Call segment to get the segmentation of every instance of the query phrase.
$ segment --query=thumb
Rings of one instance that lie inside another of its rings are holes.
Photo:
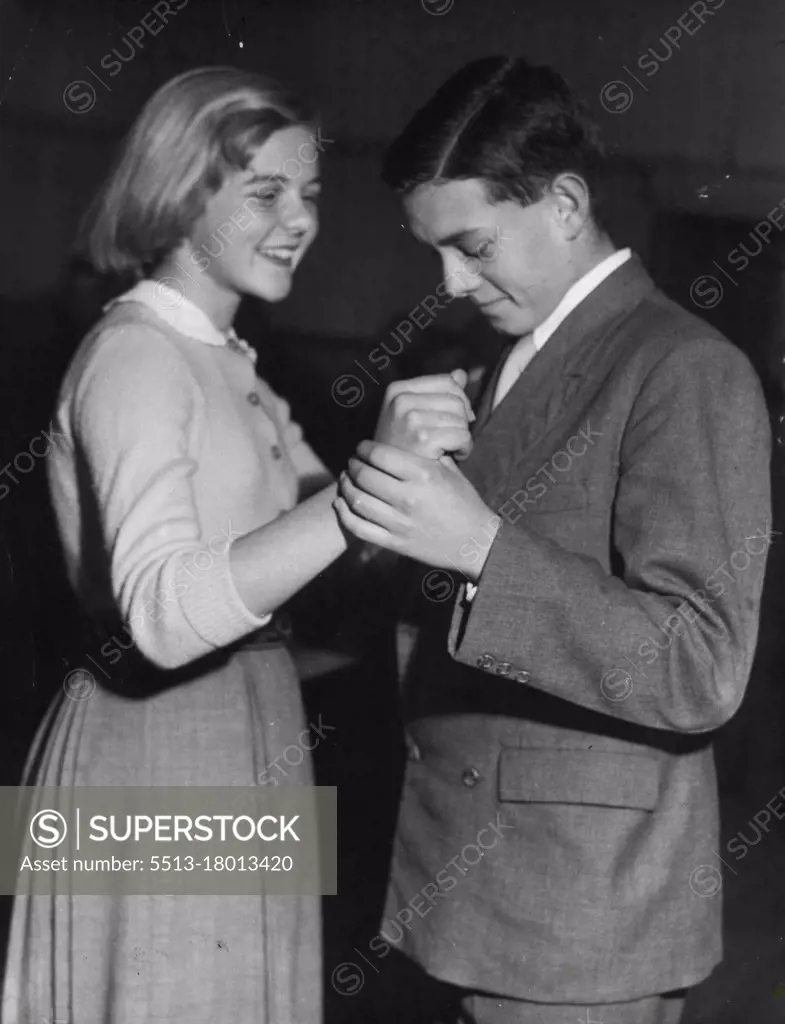
[[[451,371],[450,375],[456,384],[463,389],[465,389],[468,381],[468,375],[466,371],[462,369],[458,369]]]

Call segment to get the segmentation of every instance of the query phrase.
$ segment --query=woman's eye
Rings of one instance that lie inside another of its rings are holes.
[[[274,204],[280,194],[280,190],[274,189],[264,189],[257,192],[256,195],[259,201],[265,206],[270,206]]]

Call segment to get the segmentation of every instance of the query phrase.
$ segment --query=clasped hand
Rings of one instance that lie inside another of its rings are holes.
[[[466,377],[458,370],[452,378],[424,378],[391,386],[397,389],[392,396],[388,393],[374,441],[362,442],[340,478],[335,508],[343,527],[359,539],[438,568],[455,569],[471,579],[478,578],[489,547],[488,538],[495,534],[499,521],[446,451],[466,455],[472,446],[468,428],[469,406],[462,389]]]
[[[469,424],[476,418],[464,390],[468,378],[464,370],[457,370],[449,374],[431,375],[391,384],[386,391],[374,438],[377,442],[390,445],[426,458],[437,458],[447,453],[454,454],[456,458],[464,458],[471,452],[472,442]]]

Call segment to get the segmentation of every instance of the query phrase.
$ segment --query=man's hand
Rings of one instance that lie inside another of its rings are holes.
[[[375,433],[375,441],[381,444],[389,445],[425,458],[436,459],[445,454],[453,454],[458,458],[467,457],[473,445],[468,425],[476,418],[464,390],[467,379],[465,371],[457,370],[450,374],[426,376],[406,381],[395,382],[388,387]]]
[[[343,527],[362,540],[373,543],[437,568],[455,569],[471,579],[478,578],[501,520],[484,502],[452,460],[446,457],[436,460],[413,455],[383,444],[363,441],[340,479],[335,507]]]

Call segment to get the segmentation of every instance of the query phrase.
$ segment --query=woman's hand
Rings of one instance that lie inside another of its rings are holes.
[[[501,520],[482,500],[472,485],[449,458],[432,459],[415,456],[392,447],[363,441],[339,481],[340,496],[334,504],[343,528],[362,540],[373,543],[437,568],[455,569],[471,579],[478,578]]]
[[[450,374],[431,375],[392,383],[386,391],[374,438],[377,443],[388,445],[428,459],[436,459],[446,454],[452,454],[457,458],[465,458],[471,450],[472,442],[469,425],[475,418],[468,399],[464,392],[467,376],[464,370],[457,370]]]

